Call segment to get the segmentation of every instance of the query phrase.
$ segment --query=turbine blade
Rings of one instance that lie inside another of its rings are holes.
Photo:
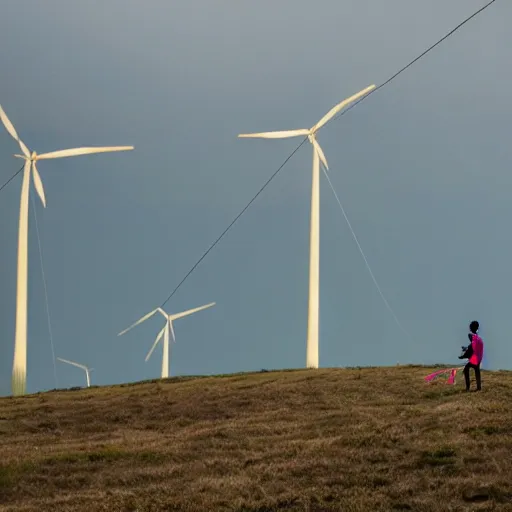
[[[149,318],[157,312],[157,309],[155,309],[142,317],[134,323],[131,326],[124,330],[119,333],[118,332],[118,336],[122,335],[134,327],[138,325],[143,322]]]
[[[377,86],[371,85],[346,99],[341,102],[334,107],[316,124],[315,124],[311,130],[311,132],[315,132],[323,126],[342,109],[348,104],[356,100],[366,94],[372,90]]]
[[[60,358],[56,358],[60,361],[74,366],[80,368],[84,370],[87,370],[87,367],[84,365],[79,364],[71,361]]]
[[[18,142],[22,151],[27,158],[30,158],[30,153],[28,149],[19,137],[13,125],[7,116],[0,104],[0,118],[9,134]]]
[[[307,129],[299,129],[297,130],[280,131],[266,132],[246,134],[239,134],[237,138],[266,138],[271,139],[282,138],[286,138],[293,137],[301,135],[308,135],[311,131]]]
[[[86,147],[70,149],[63,150],[37,155],[37,160],[59,158],[75,156],[98,153],[122,151],[132,150],[135,148],[132,146],[117,146],[115,147]]]
[[[169,319],[171,320],[175,320],[192,314],[201,310],[211,307],[217,303],[213,302],[212,303],[202,306],[195,308],[179,313],[171,315],[169,315]]]
[[[172,321],[170,318],[168,321],[170,329],[172,336],[173,342],[176,342],[175,334],[173,326]]]
[[[167,323],[161,330],[158,334],[153,345],[147,355],[145,359],[146,363],[148,361],[150,357],[164,333],[166,328],[167,328]]]
[[[315,138],[316,137],[311,137],[310,139],[314,147],[314,151],[316,151],[321,161],[327,170],[328,170],[328,166],[326,158],[321,147]]]
[[[45,196],[44,189],[40,176],[36,167],[36,163],[34,160],[33,165],[33,172],[34,184],[36,191],[42,202],[44,207],[46,207],[46,201]]]

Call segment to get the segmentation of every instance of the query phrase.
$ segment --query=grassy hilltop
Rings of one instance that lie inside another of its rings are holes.
[[[423,377],[432,369],[421,367],[302,370],[177,379],[70,391],[55,391],[20,398],[0,398],[0,511],[201,511],[354,511],[402,510],[427,511],[512,510],[512,372],[483,372],[483,393],[464,393],[460,375],[456,386],[423,383]]]

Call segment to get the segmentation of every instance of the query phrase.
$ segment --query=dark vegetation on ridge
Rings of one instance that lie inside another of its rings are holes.
[[[266,372],[214,377],[186,378],[68,391],[62,390],[16,398],[0,398],[0,511],[155,511],[340,511],[347,512],[512,510],[512,372],[483,372],[483,393],[464,393],[460,374],[454,387],[442,383],[424,384],[423,378],[432,368],[407,366],[392,368],[333,369]]]

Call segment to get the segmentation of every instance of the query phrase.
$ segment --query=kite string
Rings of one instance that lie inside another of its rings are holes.
[[[379,294],[387,308],[390,312],[398,326],[407,337],[413,342],[413,338],[403,326],[384,295],[381,288],[378,283],[366,257],[347,215],[339,197],[325,169],[322,167],[323,172],[326,177],[332,191],[346,221],[353,238],[363,259],[374,284]]]
[[[47,288],[43,260],[42,247],[40,237],[38,222],[36,206],[33,195],[31,197],[34,214],[38,246],[42,276],[45,300],[48,327],[51,347],[52,355],[53,368],[54,372],[55,388],[58,389],[58,381],[57,374],[55,353],[53,337],[51,325],[51,321]]]

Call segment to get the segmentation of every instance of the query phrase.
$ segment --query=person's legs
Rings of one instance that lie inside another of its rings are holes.
[[[477,390],[480,391],[481,389],[481,378],[480,365],[475,365],[477,366],[474,366],[476,381],[477,386]]]
[[[466,387],[466,391],[469,391],[470,387],[470,378],[469,373],[470,367],[470,363],[467,363],[463,370],[465,381]]]

